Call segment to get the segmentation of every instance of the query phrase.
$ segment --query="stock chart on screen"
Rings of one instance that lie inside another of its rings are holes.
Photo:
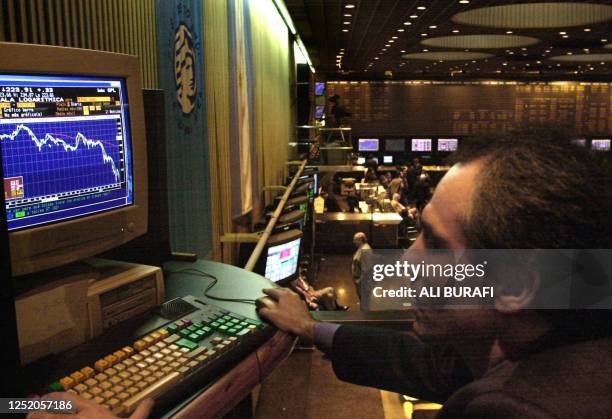
[[[2,151],[4,192],[9,230],[21,229],[127,206],[133,203],[130,137],[125,82],[121,79],[86,78],[82,77],[18,75],[0,74],[0,144]]]

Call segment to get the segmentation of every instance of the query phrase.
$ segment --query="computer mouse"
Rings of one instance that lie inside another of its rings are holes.
[[[268,296],[265,296],[258,298],[255,301],[257,311],[258,310],[265,307],[266,308],[273,308],[276,303],[276,301],[272,298]]]

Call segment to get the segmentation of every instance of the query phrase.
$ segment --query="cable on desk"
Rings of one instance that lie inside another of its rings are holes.
[[[209,294],[209,291],[220,281],[217,277],[213,275],[195,268],[188,268],[175,271],[169,271],[167,276],[172,276],[174,274],[190,274],[209,279],[211,279],[213,282],[205,288],[204,293],[203,291],[204,296],[213,300],[239,303],[246,304],[255,305],[255,299],[237,298],[229,298],[214,296]]]

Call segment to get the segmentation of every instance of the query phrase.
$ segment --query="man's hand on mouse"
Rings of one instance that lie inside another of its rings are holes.
[[[318,322],[312,318],[305,304],[297,293],[285,288],[270,288],[262,291],[276,301],[269,307],[263,307],[257,312],[263,317],[271,322],[280,329],[310,340],[314,340],[314,330]]]

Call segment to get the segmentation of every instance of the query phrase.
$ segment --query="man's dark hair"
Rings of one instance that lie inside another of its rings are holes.
[[[464,231],[471,248],[497,249],[612,249],[612,169],[608,153],[595,152],[571,143],[570,139],[558,131],[540,127],[499,138],[481,138],[462,144],[453,157],[453,163],[466,163],[484,158],[484,169],[479,178],[470,213],[464,223]],[[553,324],[561,341],[579,340],[612,334],[611,310],[537,310]]]
[[[483,172],[479,178],[470,214],[465,221],[464,232],[472,248],[543,249],[612,248],[612,176],[611,165],[606,153],[589,151],[585,148],[574,145],[562,133],[546,128],[538,128],[498,138],[479,138],[462,144],[453,157],[453,163],[466,163],[480,159],[485,161]]]

